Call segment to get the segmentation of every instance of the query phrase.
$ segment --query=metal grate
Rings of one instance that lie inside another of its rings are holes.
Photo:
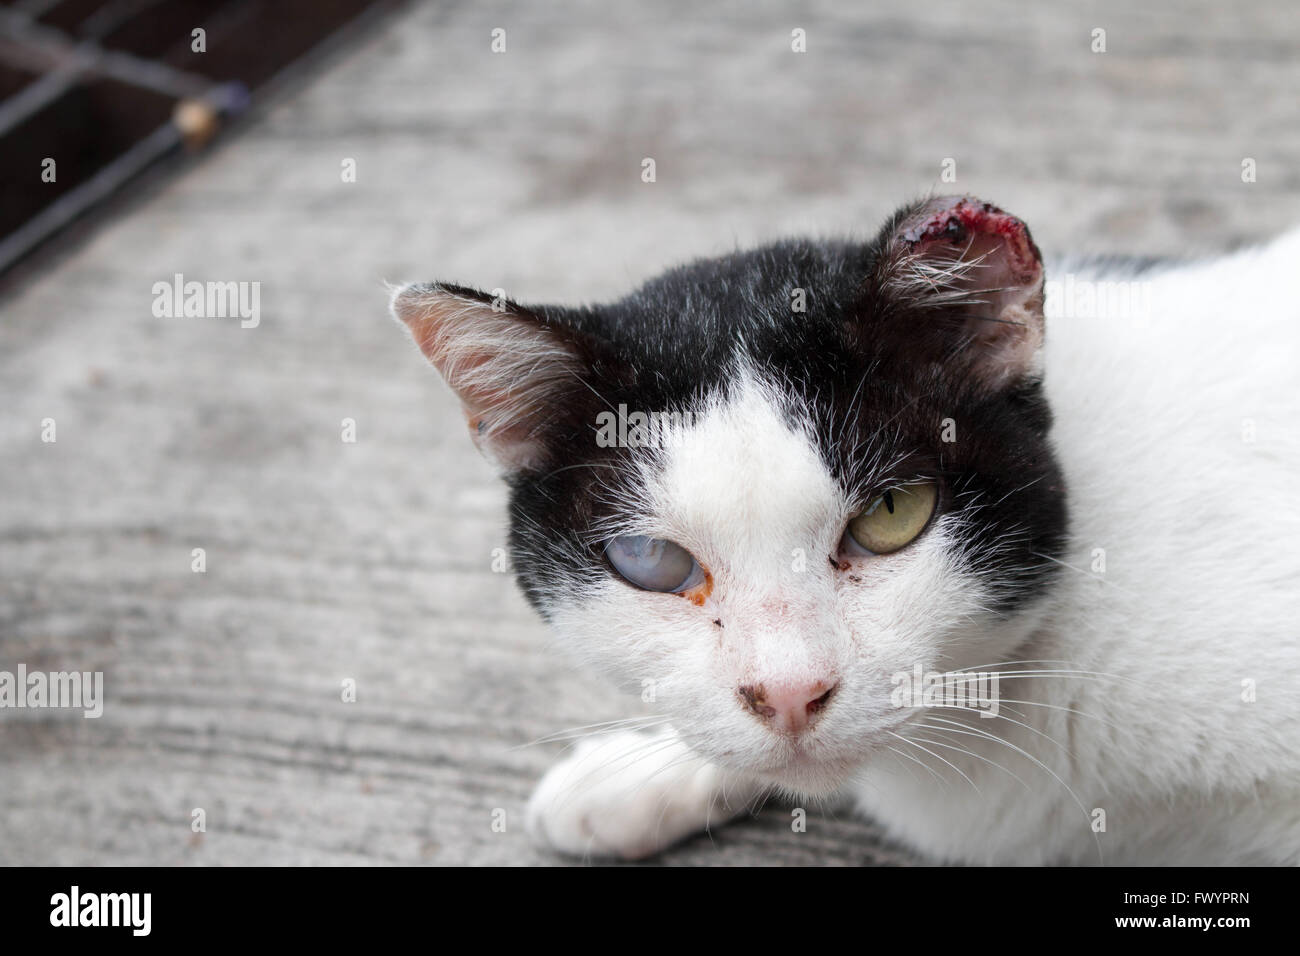
[[[245,109],[257,91],[289,65],[347,27],[390,10],[399,3],[368,3],[362,0],[27,0],[0,5],[0,274],[8,269],[49,237],[119,189],[147,167],[184,146],[199,149],[218,132],[224,121]]]

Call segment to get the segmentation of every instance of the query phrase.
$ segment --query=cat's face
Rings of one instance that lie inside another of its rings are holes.
[[[896,674],[988,668],[1010,658],[1028,633],[1065,537],[1064,489],[1046,437],[1050,418],[1041,393],[1042,271],[1037,250],[1021,221],[974,199],[942,198],[900,210],[873,241],[861,244],[789,243],[684,266],[605,308],[525,308],[456,286],[411,286],[398,291],[393,308],[459,395],[477,443],[502,466],[511,489],[511,544],[523,592],[577,652],[641,694],[695,749],[717,762],[799,792],[827,792],[872,756],[898,743],[890,731],[915,711],[895,705]]]

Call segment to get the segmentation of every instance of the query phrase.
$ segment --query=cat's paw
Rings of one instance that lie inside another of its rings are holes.
[[[675,737],[620,733],[582,740],[570,756],[550,769],[536,788],[527,808],[527,826],[536,839],[550,848],[569,855],[637,859],[649,856],[677,841],[737,815],[757,791],[727,777],[718,769],[692,753]],[[725,783],[728,802],[724,803],[722,792]]]

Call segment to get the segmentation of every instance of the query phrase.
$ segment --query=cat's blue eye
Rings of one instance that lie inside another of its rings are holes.
[[[638,587],[651,591],[677,593],[693,588],[704,581],[704,572],[692,555],[679,545],[667,540],[635,535],[625,535],[613,539],[606,545],[605,554],[611,565],[628,581]]]

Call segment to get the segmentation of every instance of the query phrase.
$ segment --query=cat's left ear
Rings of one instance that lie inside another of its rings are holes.
[[[548,460],[544,432],[559,420],[576,413],[584,390],[582,374],[590,367],[575,333],[510,300],[465,287],[438,283],[409,285],[396,289],[391,304],[393,315],[408,327],[415,342],[458,396],[474,443],[487,457],[508,472],[541,467]]]
[[[1040,376],[1044,330],[1044,277],[1041,256],[1024,222],[994,206],[971,197],[947,196],[929,200],[898,213],[881,234],[882,253],[877,264],[876,286],[887,299],[909,317],[910,333],[933,332],[942,346],[941,361],[962,369],[967,377],[986,390],[997,391]]]

